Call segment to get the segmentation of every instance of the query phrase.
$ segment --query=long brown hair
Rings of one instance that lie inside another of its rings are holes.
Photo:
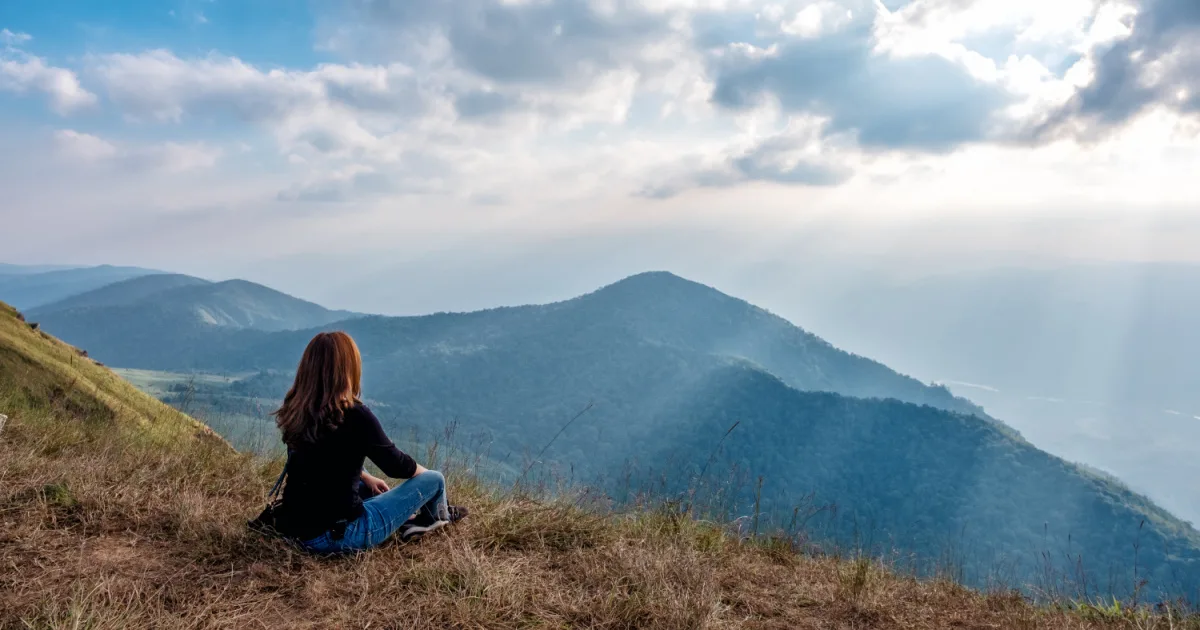
[[[314,442],[340,425],[346,409],[360,402],[362,365],[359,349],[351,337],[343,331],[318,333],[309,343],[299,363],[293,385],[287,394],[281,407],[272,413],[288,447],[297,447]]]

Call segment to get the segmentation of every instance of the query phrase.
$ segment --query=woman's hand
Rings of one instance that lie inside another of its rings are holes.
[[[383,494],[389,490],[388,484],[382,479],[373,476],[365,471],[363,471],[361,477],[363,484],[370,490],[373,495]]]

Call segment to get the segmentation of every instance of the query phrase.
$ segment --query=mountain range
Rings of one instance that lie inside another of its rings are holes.
[[[366,397],[395,436],[436,433],[449,424],[516,476],[527,471],[594,484],[621,502],[646,492],[704,502],[715,518],[754,513],[764,528],[787,527],[804,510],[807,531],[819,544],[913,553],[931,563],[954,549],[967,581],[982,584],[1001,566],[1024,584],[1049,571],[1085,575],[1118,591],[1143,578],[1165,592],[1186,592],[1200,583],[1200,533],[1112,479],[1043,453],[969,401],[837,348],[771,313],[702,285],[662,272],[632,277],[578,298],[554,304],[410,317],[358,317],[289,331],[266,328],[288,319],[265,302],[234,301],[243,317],[215,317],[206,296],[226,284],[158,277],[114,286],[30,312],[46,329],[112,366],[165,370],[255,373],[232,384],[189,393],[220,407],[254,406],[280,399],[307,340],[318,330],[344,329],[355,337],[363,351]]]

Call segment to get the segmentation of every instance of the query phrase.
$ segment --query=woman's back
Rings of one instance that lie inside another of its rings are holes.
[[[310,538],[328,530],[340,521],[352,520],[362,515],[361,476],[365,461],[368,457],[388,476],[405,479],[412,477],[416,470],[416,463],[412,458],[398,450],[386,435],[374,414],[361,403],[345,410],[343,421],[331,431],[321,435],[311,443],[290,447],[287,478],[283,493],[283,512],[279,528],[282,533],[301,539]]]

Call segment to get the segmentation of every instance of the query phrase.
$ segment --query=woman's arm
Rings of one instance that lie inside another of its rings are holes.
[[[359,410],[363,413],[363,425],[366,456],[377,465],[382,472],[390,477],[401,479],[409,479],[426,470],[417,464],[413,458],[399,450],[387,436],[378,420],[372,412],[364,406],[360,406]]]
[[[377,495],[385,493],[390,489],[386,481],[372,475],[365,470],[363,470],[360,476],[363,483],[371,492],[372,495]]]

